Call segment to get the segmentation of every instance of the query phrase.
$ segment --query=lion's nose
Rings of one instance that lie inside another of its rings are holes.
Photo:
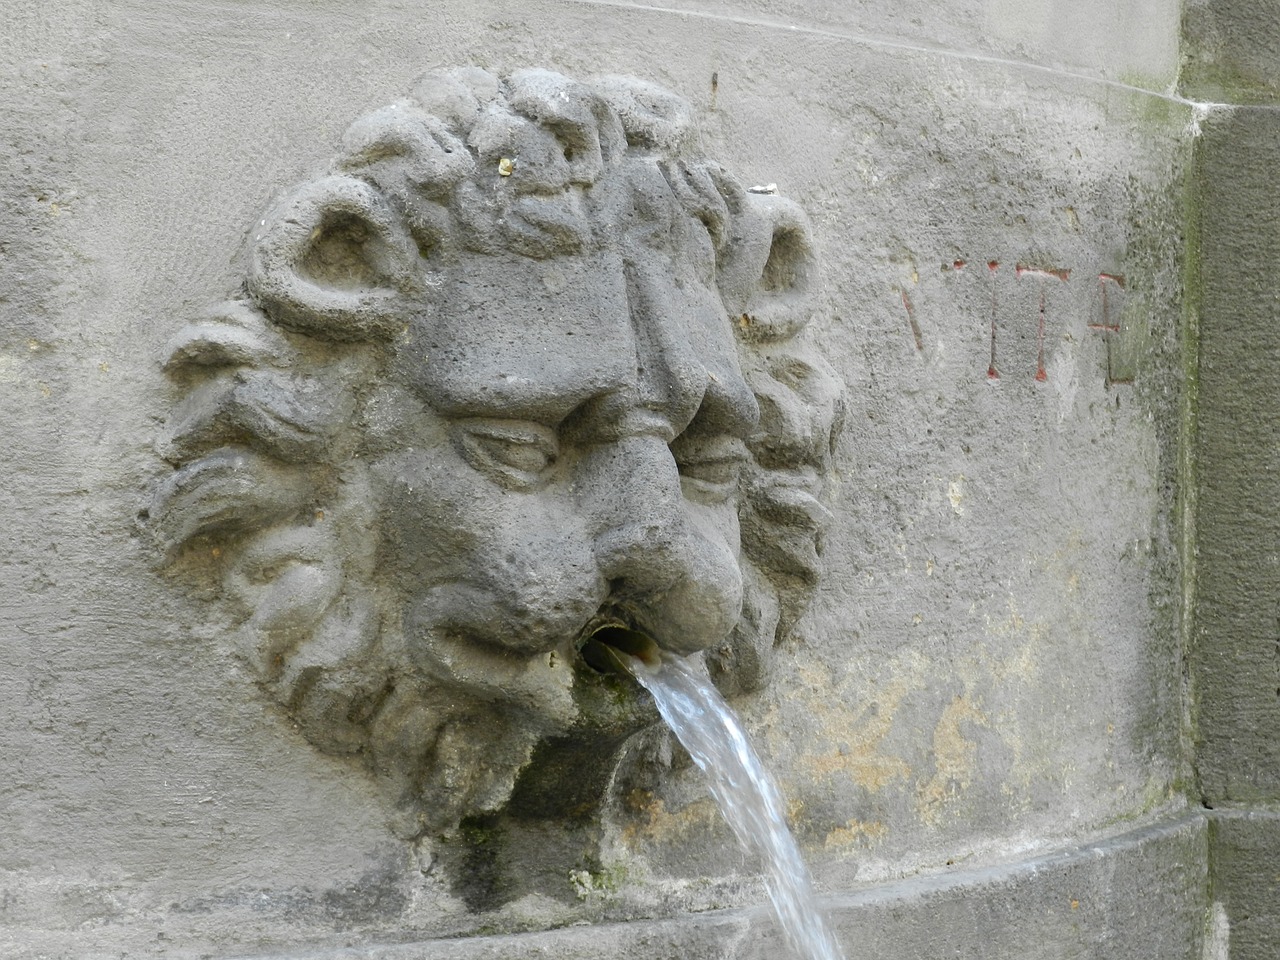
[[[608,603],[631,617],[664,648],[684,655],[720,643],[734,627],[741,609],[742,583],[736,559],[737,530],[710,529],[693,517],[681,492],[679,471],[664,438],[657,436],[630,436],[600,446],[586,459],[580,481],[580,491],[585,491],[586,508],[596,524],[593,553],[600,575],[609,585]]]

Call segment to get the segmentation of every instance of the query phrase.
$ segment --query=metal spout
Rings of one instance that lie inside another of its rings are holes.
[[[637,659],[649,667],[656,667],[661,661],[660,651],[656,642],[647,635],[615,623],[602,625],[589,634],[578,650],[585,661],[592,668],[602,673],[620,674],[629,676],[634,672],[631,666],[632,658]]]

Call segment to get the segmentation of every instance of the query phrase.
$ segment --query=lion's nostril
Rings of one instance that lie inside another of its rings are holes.
[[[626,660],[618,654],[625,654],[640,660],[648,666],[656,666],[660,660],[659,648],[655,641],[647,635],[616,624],[603,625],[589,634],[578,649],[583,659],[592,669],[602,673],[630,673]]]

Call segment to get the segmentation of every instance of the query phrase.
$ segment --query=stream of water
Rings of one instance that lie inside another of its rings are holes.
[[[797,955],[808,960],[843,960],[842,950],[818,908],[807,868],[785,819],[782,795],[747,739],[738,718],[717,691],[700,660],[665,657],[654,667],[634,657],[623,654],[630,671],[654,698],[662,716],[707,778],[712,794],[739,841],[749,853],[758,854],[765,865],[768,890],[783,932]]]

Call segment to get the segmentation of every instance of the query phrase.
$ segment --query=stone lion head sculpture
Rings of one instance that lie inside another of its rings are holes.
[[[703,654],[727,694],[746,693],[765,681],[773,651],[803,610],[817,578],[825,509],[819,504],[841,410],[839,381],[803,337],[818,284],[808,221],[797,206],[767,190],[747,190],[701,153],[687,102],[659,87],[619,76],[580,82],[549,71],[524,69],[505,78],[475,68],[428,75],[409,96],[360,118],[349,128],[327,174],[289,189],[252,228],[242,289],[176,334],[164,364],[183,395],[159,445],[172,470],[156,491],[151,523],[169,561],[206,579],[238,613],[227,633],[265,692],[320,751],[358,757],[394,800],[396,829],[406,837],[449,833],[466,817],[516,806],[535,812],[591,799],[623,741],[655,718],[632,683],[594,669],[578,651],[602,625],[640,631],[673,655]]]

